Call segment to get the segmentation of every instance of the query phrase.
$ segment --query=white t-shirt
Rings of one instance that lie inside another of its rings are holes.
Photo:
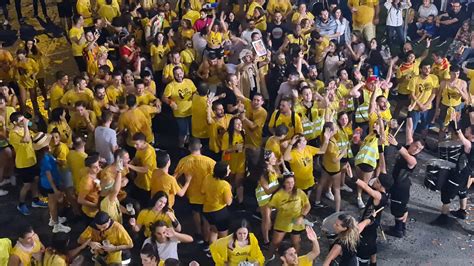
[[[108,165],[114,162],[113,152],[114,154],[114,147],[117,147],[117,140],[116,131],[108,127],[98,126],[95,130],[94,137],[95,135],[95,144],[96,152],[98,152],[100,156],[106,160]]]
[[[160,259],[164,261],[169,258],[173,258],[179,260],[178,256],[177,247],[178,243],[180,243],[176,240],[178,239],[170,238],[168,242],[162,243],[155,241],[155,243]],[[151,237],[145,240],[142,246],[142,247],[146,245],[147,244],[152,244],[152,240]]]
[[[418,12],[418,17],[425,18],[426,18],[430,15],[437,16],[438,14],[438,10],[436,6],[434,4],[430,4],[430,6],[429,7],[425,7],[422,5],[419,7]]]

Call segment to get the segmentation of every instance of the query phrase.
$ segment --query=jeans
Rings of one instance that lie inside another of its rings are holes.
[[[386,29],[388,37],[388,41],[391,42],[393,41],[396,44],[401,44],[405,42],[405,38],[403,28],[403,26],[386,26]]]
[[[38,16],[38,1],[39,1],[41,6],[42,12],[45,17],[47,17],[47,10],[45,0],[33,0],[33,4],[34,16]]]
[[[421,130],[425,130],[428,129],[430,121],[431,116],[430,113],[431,113],[430,110],[425,110],[427,111],[412,111],[410,117],[412,118],[413,124],[413,133],[415,132],[417,128]],[[418,128],[418,123],[420,123],[420,125]]]

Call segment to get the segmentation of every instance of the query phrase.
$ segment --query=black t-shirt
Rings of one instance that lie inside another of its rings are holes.
[[[297,68],[296,65],[292,64],[288,64],[288,66],[286,72],[288,76],[291,73],[297,72]],[[307,76],[307,75],[309,71],[309,70],[304,63],[301,68],[301,71],[306,78]]]
[[[279,26],[273,23],[269,23],[267,27],[267,31],[270,35],[270,39],[272,42],[272,50],[277,50],[280,48],[284,41],[285,35],[290,31],[287,25],[283,23],[282,22]]]
[[[221,95],[219,94],[225,93],[226,94],[225,98],[221,99],[218,100],[218,102],[222,104],[226,113],[235,114],[238,112],[236,111],[232,112],[228,112],[227,107],[227,105],[230,105],[235,106],[237,103],[237,98],[235,94],[232,90],[227,87],[223,86],[224,87],[218,87],[216,94],[216,96]]]
[[[341,246],[342,250],[342,254],[338,257],[337,262],[338,260],[338,265],[343,266],[357,266],[358,264],[356,253],[356,251],[351,250],[347,245],[343,244],[340,240],[336,240],[334,244],[337,244]]]
[[[455,23],[451,25],[458,27],[462,27],[461,26],[463,22],[466,18],[466,12],[462,9],[457,13],[455,13],[452,9],[447,12],[450,18],[452,19],[456,18],[459,20]]]

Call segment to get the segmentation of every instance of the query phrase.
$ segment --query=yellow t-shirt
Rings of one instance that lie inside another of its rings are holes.
[[[293,13],[293,15],[291,19],[291,22],[294,24],[299,24],[300,20],[301,15],[302,17],[301,13],[297,12]],[[314,16],[311,12],[307,11],[306,12],[306,18],[310,19],[308,20],[313,20],[314,22]]]
[[[268,205],[271,208],[277,208],[277,213],[273,227],[275,231],[276,230],[286,232],[291,232],[294,230],[299,231],[304,230],[304,224],[299,225],[295,224],[296,219],[302,215],[302,210],[305,206],[309,205],[309,200],[307,196],[301,189],[297,189],[296,195],[292,195],[286,192],[282,189],[279,189],[273,196]]]
[[[168,203],[169,209],[173,207],[175,200],[175,195],[179,192],[181,188],[177,182],[177,180],[172,176],[160,169],[155,169],[152,174],[151,181],[151,197],[153,197],[157,192],[161,191],[165,192],[168,196]]]
[[[273,0],[269,0],[267,4],[267,11],[272,14],[273,14],[277,11],[279,11],[283,14],[286,14],[290,12],[292,8],[290,1],[284,0],[285,1]]]
[[[150,52],[152,64],[152,67],[154,71],[162,71],[166,64],[167,58],[167,54],[169,53],[170,49],[168,45],[162,46],[164,45],[158,45],[152,44],[150,47]]]
[[[88,127],[88,123],[87,123],[85,118],[81,116],[76,112],[74,112],[71,116],[69,123],[70,126],[74,133],[75,132],[84,132],[89,131]],[[97,125],[97,117],[95,113],[96,112],[90,111],[88,109],[90,123],[95,126],[94,127]]]
[[[85,90],[80,92],[75,90],[70,90],[66,92],[63,96],[60,101],[63,106],[74,107],[75,103],[79,101],[83,101],[84,102],[90,107],[94,98],[93,92],[90,89],[86,88]]]
[[[40,252],[43,245],[42,244],[38,236],[39,235],[34,235],[33,238],[34,242],[33,246],[30,250],[26,250],[22,248],[22,246],[17,243],[12,249],[10,255],[14,255],[19,258],[20,261],[22,266],[26,266],[37,265],[41,263],[37,261],[32,257],[33,254],[38,253]]]
[[[14,129],[10,130],[9,135],[9,141],[11,145],[12,145],[14,149],[16,154],[15,159],[15,168],[26,168],[34,166],[37,162],[35,153],[31,139],[29,142],[23,143],[22,140],[25,134],[23,127],[19,129]],[[33,136],[30,137],[33,138]]]
[[[113,222],[113,224],[106,230],[101,232],[89,226],[82,232],[79,238],[80,241],[83,242],[90,238],[94,242],[102,243],[103,240],[108,240],[112,246],[132,245],[133,242],[129,235],[122,225],[117,222]],[[106,257],[106,262],[108,265],[113,264],[121,264],[122,260],[121,255],[121,251],[116,251],[112,252],[109,252]]]
[[[135,133],[140,132],[144,134],[148,143],[154,141],[154,135],[151,128],[152,120],[152,114],[157,111],[155,107],[150,106],[146,105],[143,105],[136,108],[127,110],[119,116],[118,126],[119,132],[127,128],[127,145],[133,147],[133,143],[132,138]]]
[[[148,143],[147,146],[144,150],[137,150],[134,160],[137,164],[137,166],[147,166],[148,168],[147,173],[138,173],[136,178],[134,182],[136,186],[144,190],[149,191],[151,190],[151,181],[153,170],[156,169],[156,153],[153,147]]]
[[[449,80],[450,78],[450,73],[449,68],[450,70],[450,64],[448,59],[446,58],[444,58],[442,62],[440,64],[436,63],[433,63],[431,73],[435,75],[440,81],[445,80]]]
[[[116,104],[120,101],[121,101],[124,96],[125,87],[122,85],[118,88],[112,85],[111,85],[107,87],[106,92],[107,97],[109,100],[111,104]]]
[[[192,22],[191,23],[193,26],[194,24],[200,17],[200,13],[199,10],[202,8],[190,10],[182,17],[183,20],[186,19]],[[196,1],[194,2],[199,2],[200,1]],[[191,1],[193,2],[195,1]]]
[[[89,217],[92,218],[96,215],[99,210],[99,192],[100,190],[98,186],[94,181],[94,179],[87,174],[88,173],[84,171],[85,175],[81,177],[78,188],[78,197],[83,197],[87,200],[94,203],[98,207],[92,207],[84,205],[81,206],[82,211]]]
[[[36,83],[36,79],[32,76],[38,74],[39,70],[39,65],[34,59],[28,58],[25,59],[27,60],[20,62],[17,61],[16,66],[15,78],[17,79],[17,82],[20,87],[26,89],[30,89],[35,88]]]
[[[59,165],[62,169],[63,168],[66,168],[67,164],[67,156],[69,152],[69,150],[68,146],[64,143],[60,142],[58,146],[52,147],[51,146],[52,151],[52,155],[55,157],[58,162],[58,167]],[[62,167],[61,167],[61,163],[62,165]]]
[[[228,127],[229,123],[233,116],[229,114],[225,114],[221,119],[217,120],[214,118],[213,122],[209,127],[209,146],[210,150],[216,153],[222,151],[221,145],[222,143],[222,138]]]
[[[295,186],[300,189],[304,190],[314,186],[315,182],[314,183],[313,166],[313,158],[319,151],[319,149],[308,145],[301,151],[295,148],[291,152],[291,160],[289,161],[291,169],[294,173],[295,177]]]
[[[12,244],[10,239],[8,238],[0,238],[0,265],[3,266],[7,266],[10,254],[12,248]]]
[[[111,21],[116,17],[120,15],[120,10],[115,7],[111,5],[104,5],[100,7],[98,11],[98,15],[102,18],[103,18],[110,22]]]
[[[186,192],[186,196],[188,197],[190,203],[195,204],[203,204],[204,200],[204,194],[201,192],[204,180],[208,175],[212,175],[214,167],[216,162],[212,159],[206,156],[200,155],[193,155],[191,154],[181,159],[178,164],[175,170],[175,173],[191,175],[192,177],[188,188]]]
[[[138,106],[145,105],[150,105],[150,103],[154,102],[157,98],[151,93],[149,91],[145,91],[142,95],[136,97],[137,103]]]
[[[313,261],[309,259],[307,255],[303,255],[305,256],[299,256],[298,259],[298,266],[311,266],[313,265]]]
[[[71,172],[72,178],[73,176],[73,183],[76,191],[80,190],[79,189],[79,185],[81,178],[85,175],[86,171],[85,164],[85,159],[87,158],[87,154],[84,152],[79,152],[75,150],[70,150],[67,156],[67,164]]]
[[[303,131],[301,120],[301,118],[297,113],[293,114],[294,118],[294,125],[293,122],[292,115],[286,115],[282,114],[277,110],[275,110],[272,115],[269,122],[269,127],[271,128],[275,128],[280,125],[282,124],[286,125],[288,129],[288,133],[286,137],[286,141],[292,138],[295,134],[299,134],[304,132]],[[275,119],[278,112],[279,114],[278,118],[275,122]]]
[[[120,203],[118,199],[116,197],[112,202],[108,197],[104,197],[100,203],[100,210],[105,212],[109,215],[111,219],[121,224],[122,224],[122,214],[120,208]]]
[[[278,162],[282,158],[282,154],[280,140],[275,136],[271,136],[267,141],[265,145],[265,150],[269,150],[273,152]]]
[[[353,23],[358,26],[360,27],[372,22],[375,15],[375,7],[379,5],[379,1],[377,0],[348,0],[348,4],[350,8],[355,8],[358,10],[357,11],[353,13]]]
[[[43,257],[42,265],[45,266],[66,266],[68,265],[66,256],[65,255],[55,254],[55,252],[53,250],[47,249],[44,254]]]
[[[91,26],[93,22],[92,17],[92,13],[91,4],[90,0],[78,0],[76,6],[77,13],[84,17],[84,25],[87,26]]]
[[[64,94],[64,88],[55,83],[54,83],[51,88],[50,95],[50,106],[51,110],[54,110],[56,108],[61,106],[61,105],[60,101]]]
[[[81,37],[84,33],[84,29],[82,28],[72,27],[69,31],[69,39],[76,38],[80,41]],[[72,41],[71,47],[73,56],[82,56],[83,54],[83,49],[85,45],[86,44],[77,44],[76,42]]]
[[[177,104],[177,109],[173,111],[174,117],[187,117],[191,116],[192,98],[193,95],[197,90],[193,82],[189,79],[185,79],[180,83],[174,81],[168,84],[165,89],[163,96],[168,98]]]
[[[315,46],[315,57],[317,58],[321,58],[323,52],[329,45],[330,41],[328,37],[323,36],[322,39],[321,43],[317,43]],[[321,87],[324,88],[324,87],[325,86]]]
[[[213,212],[218,211],[222,209],[227,206],[226,201],[230,198],[231,200],[232,196],[231,185],[227,181],[223,180],[217,179],[211,175],[208,175],[205,179],[201,191],[204,195],[203,212]]]
[[[410,64],[404,63],[400,66],[396,73],[396,76],[399,81],[398,87],[398,91],[400,94],[407,95],[411,93],[408,89],[408,84],[411,79],[416,76],[419,75],[419,68],[421,63],[420,59],[415,59],[415,61],[414,62]]]
[[[192,106],[191,111],[192,115],[191,120],[191,128],[192,136],[196,138],[209,138],[209,126],[207,123],[207,104],[208,96],[201,96],[197,94],[194,94],[192,100]]]
[[[327,149],[325,153],[322,157],[322,165],[325,170],[330,173],[335,173],[340,171],[340,163],[339,161],[335,162],[332,161],[337,158],[339,155],[340,151],[338,146],[335,140],[330,140]]]
[[[325,87],[325,85],[323,81],[317,80],[313,81],[309,79],[304,80],[306,81],[311,88],[313,92],[313,95],[316,92],[321,94],[323,90]]]
[[[425,105],[433,93],[436,93],[436,91],[439,87],[438,77],[432,74],[431,74],[425,78],[421,76],[416,76],[411,79],[408,84],[408,89],[411,94],[415,95],[419,102]],[[418,104],[417,106],[416,104],[414,110],[419,110]],[[428,108],[430,109],[433,103],[430,103]]]
[[[451,86],[447,83],[445,88],[443,89],[442,94],[441,103],[446,106],[449,107],[455,107],[461,104],[462,100],[462,96],[461,95],[456,88],[456,86],[460,87],[461,80],[459,78],[456,82],[455,86],[451,87]]]
[[[249,99],[245,99],[244,101],[246,113],[246,117],[256,125],[258,126],[253,130],[244,123],[244,128],[246,133],[245,137],[245,141],[246,147],[259,148],[262,144],[262,137],[263,127],[265,123],[267,116],[267,111],[262,107],[256,110],[251,106],[251,102]]]
[[[230,168],[232,174],[245,174],[245,159],[244,140],[242,135],[234,132],[233,138],[230,144],[230,137],[228,131],[223,135],[222,142],[222,146],[223,155],[222,153],[223,160],[228,161]],[[239,146],[241,147],[240,151],[235,151]]]
[[[188,70],[184,64],[180,63],[178,65],[170,64],[165,65],[165,66],[163,69],[163,77],[164,79],[168,79],[174,81],[174,75],[173,71],[175,67],[179,66],[180,67],[184,70],[185,75],[186,75]]]
[[[142,209],[138,215],[136,223],[141,226],[144,227],[144,235],[145,237],[149,237],[151,235],[150,226],[155,222],[159,220],[163,221],[167,224],[168,228],[172,226],[171,220],[167,214],[162,212],[157,212],[152,209]]]

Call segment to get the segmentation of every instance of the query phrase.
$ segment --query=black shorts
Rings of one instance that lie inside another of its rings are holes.
[[[441,190],[441,200],[443,204],[449,204],[454,197],[458,195],[461,200],[467,197],[467,187],[466,187],[468,180],[472,174],[472,172],[469,167],[465,167],[458,175],[459,176],[452,177],[445,181]]]
[[[53,189],[49,189],[45,188],[40,185],[37,187],[39,188],[39,192],[40,192],[42,196],[46,197],[50,194],[54,194],[54,190]]]
[[[370,173],[374,171],[375,169],[375,168],[368,164],[364,163],[357,165],[362,172],[366,173]]]
[[[407,211],[407,205],[409,201],[410,195],[410,190],[411,184],[408,180],[407,182],[403,182],[398,184],[395,184],[391,189],[391,205],[390,203],[391,211],[392,215],[396,217],[397,218],[404,216]]]
[[[293,230],[289,233],[292,235],[300,235],[306,230],[304,229],[302,230]],[[277,232],[284,233],[288,233],[283,231],[278,230],[274,230]]]
[[[203,212],[203,204],[196,204],[190,203],[191,210],[194,212],[202,214]]]
[[[40,172],[39,168],[37,164],[33,165],[33,166],[25,168],[15,168],[15,171],[17,175],[22,181],[24,183],[32,183],[35,181],[35,177],[39,177],[40,173]]]
[[[377,230],[378,224],[374,223],[369,225],[362,231],[360,241],[357,248],[357,257],[361,258],[362,259],[370,259],[371,256],[376,254],[377,252]]]
[[[204,212],[204,217],[208,220],[209,224],[215,226],[219,232],[220,232],[228,230],[230,221],[230,214],[226,206],[222,209],[217,211],[211,212]]]
[[[321,168],[329,175],[331,176],[331,177],[340,173],[341,172],[340,170],[335,172],[326,171],[328,170],[321,164]]]

